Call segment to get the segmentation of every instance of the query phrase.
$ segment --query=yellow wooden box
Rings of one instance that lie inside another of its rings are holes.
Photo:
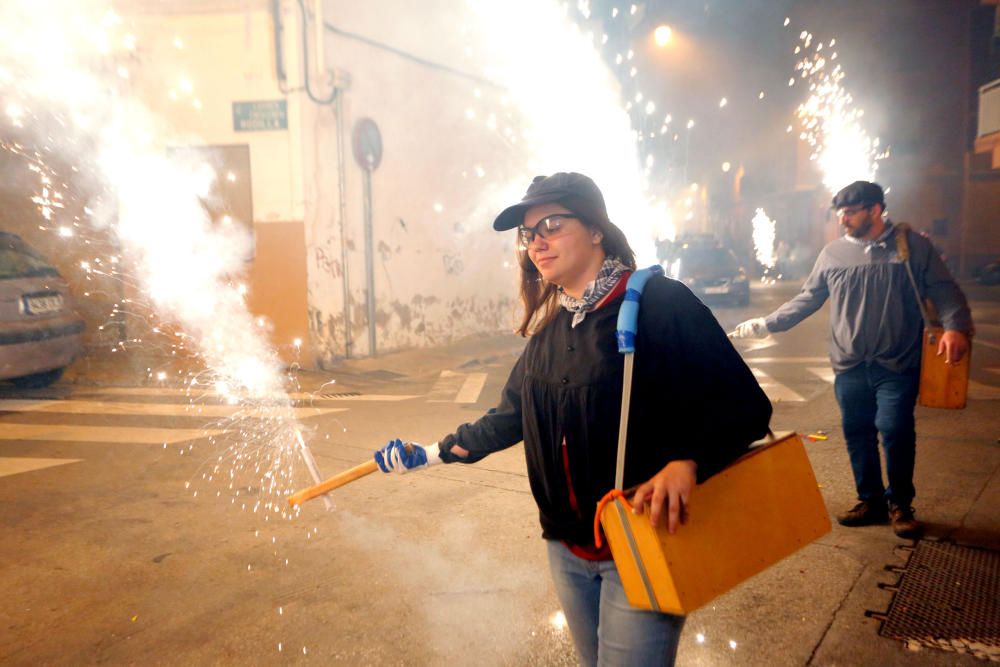
[[[940,327],[926,327],[924,332],[918,402],[922,406],[934,408],[961,409],[966,408],[971,352],[971,340],[969,350],[957,364],[945,364],[945,357],[937,355],[939,341],[945,330]]]
[[[632,606],[677,614],[687,614],[827,533],[832,526],[801,438],[795,433],[783,433],[767,444],[760,445],[694,489],[690,497],[691,516],[672,536],[664,528],[653,530],[647,514],[634,515],[618,497],[603,508],[600,518],[628,599]]]

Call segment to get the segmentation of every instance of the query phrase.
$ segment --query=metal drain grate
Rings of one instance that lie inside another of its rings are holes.
[[[925,646],[971,654],[993,661],[1000,661],[1000,553],[937,542],[919,541],[901,577],[896,594],[880,631],[880,635],[905,641],[910,648]]]

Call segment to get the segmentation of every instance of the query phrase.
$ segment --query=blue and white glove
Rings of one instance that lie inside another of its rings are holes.
[[[413,442],[403,443],[399,438],[391,441],[383,448],[374,452],[374,458],[378,466],[383,473],[395,472],[401,474],[435,465],[441,462],[438,442],[426,447]]]

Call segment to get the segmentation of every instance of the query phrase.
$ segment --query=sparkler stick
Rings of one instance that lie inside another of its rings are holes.
[[[313,498],[326,493],[379,470],[378,464],[374,460],[355,466],[313,486],[308,487],[288,497],[289,506],[299,505]],[[408,442],[404,446],[408,454],[412,452],[412,445]]]
[[[367,475],[375,472],[379,469],[376,461],[372,460],[365,463],[355,466],[332,477],[319,484],[309,487],[289,496],[288,501],[289,505],[293,507]]]

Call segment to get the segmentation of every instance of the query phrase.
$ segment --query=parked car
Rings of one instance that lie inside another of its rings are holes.
[[[678,244],[671,257],[663,263],[666,274],[685,283],[704,302],[726,302],[740,306],[748,306],[750,301],[750,292],[747,274],[734,253],[729,248],[714,242],[699,239]]]
[[[0,380],[7,380],[21,388],[35,388],[47,386],[59,379],[67,366],[82,354],[83,319],[77,312],[67,284],[56,269],[40,254],[15,234],[0,231]]]

